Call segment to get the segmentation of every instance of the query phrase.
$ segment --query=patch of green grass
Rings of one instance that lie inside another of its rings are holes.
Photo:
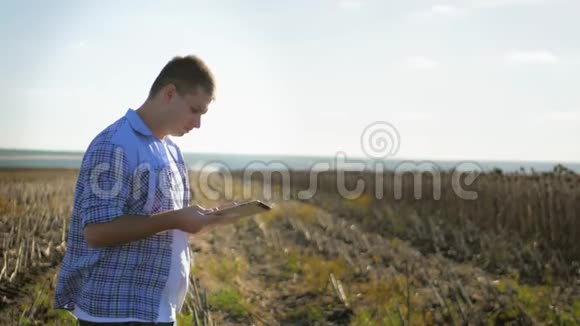
[[[517,289],[517,297],[520,302],[527,306],[535,306],[538,302],[538,292],[526,285],[522,285],[524,286],[519,286]]]
[[[54,294],[54,292],[49,285],[49,281],[43,280],[32,286],[30,298],[29,296],[30,301],[27,300],[18,305],[18,309],[21,316],[18,321],[19,325],[38,325],[57,326],[76,325],[77,323],[77,319],[71,312],[61,309],[53,309],[52,305]]]
[[[497,286],[496,284],[496,288],[501,294],[502,292],[502,294],[506,292],[507,288],[506,289],[506,284],[503,282],[498,282]]]
[[[512,302],[504,307],[502,307],[498,310],[490,313],[487,315],[488,319],[488,324],[493,325],[504,322],[507,320],[513,320],[517,318],[522,314],[521,310],[516,307]]]
[[[214,276],[217,280],[224,284],[232,285],[239,275],[242,270],[245,270],[246,267],[238,256],[234,260],[225,258],[219,259],[217,258],[208,260],[205,264],[205,268],[209,271],[210,275]],[[199,270],[194,271],[199,273]]]
[[[378,324],[372,319],[371,313],[368,310],[364,309],[362,309],[358,311],[357,312],[351,321],[351,325],[358,326],[374,326]]]
[[[330,272],[334,275],[336,279],[342,279],[349,272],[346,261],[341,257],[331,260],[327,260],[319,256],[306,256],[301,259],[302,266],[305,276],[305,282],[309,289],[318,290],[323,290],[328,284]]]
[[[578,299],[574,301],[572,307],[572,313],[578,318],[580,318],[580,299]]]
[[[395,237],[391,239],[390,242],[391,247],[395,250],[397,250],[399,246],[400,240],[397,238]]]
[[[298,203],[300,204],[295,205],[293,214],[294,213],[296,217],[300,219],[303,222],[310,224],[314,223],[316,219],[316,216],[321,213],[321,209],[315,205],[303,203]]]
[[[309,305],[300,307],[288,313],[287,318],[294,321],[308,322],[308,324],[318,322],[324,320],[324,314],[317,306],[309,304]]]
[[[194,323],[194,317],[193,313],[185,314],[178,313],[176,317],[176,326],[180,326],[193,325]]]
[[[64,310],[54,310],[50,309],[48,313],[49,320],[53,320],[53,323],[49,323],[46,325],[76,325],[77,323],[77,319],[71,312]]]
[[[289,251],[286,256],[286,261],[283,266],[282,268],[283,268],[284,273],[290,276],[294,274],[294,273],[298,273],[302,271],[301,270],[299,258],[300,258],[298,254],[294,251]]]
[[[548,320],[552,322],[549,324],[558,325],[576,325],[578,324],[575,318],[569,313],[563,312],[559,312],[555,313],[550,311],[549,315],[549,319]]]
[[[398,308],[406,319],[409,307],[406,305],[407,299],[407,284],[408,280],[403,276],[400,275],[379,281],[373,281],[363,284],[358,284],[354,291],[362,294],[361,297],[363,301],[359,302],[362,306],[373,307],[375,315],[374,320],[378,325],[389,324],[399,325],[400,321],[397,313]],[[423,299],[415,293],[411,284],[410,311],[410,325],[422,324],[424,319],[422,311],[416,307],[424,306]],[[449,319],[458,318],[457,312],[453,311],[444,311]],[[434,316],[430,315],[424,318],[432,320]],[[389,313],[394,321],[392,321],[388,318]],[[360,320],[364,320],[364,312]]]
[[[210,306],[214,309],[220,310],[222,311],[234,319],[242,319],[248,316],[248,312],[244,305],[243,298],[237,290],[227,287],[226,287],[208,295],[208,302]]]
[[[575,324],[574,315],[578,316],[580,312],[580,300],[578,300],[571,306],[571,312],[563,310],[553,307],[552,303],[551,296],[553,290],[551,286],[542,285],[536,286],[521,284],[512,279],[502,279],[495,285],[500,293],[513,295],[511,303],[503,309],[498,312],[489,315],[491,321],[504,318],[510,319],[522,314],[527,315],[538,321],[547,322],[558,325],[562,325]]]

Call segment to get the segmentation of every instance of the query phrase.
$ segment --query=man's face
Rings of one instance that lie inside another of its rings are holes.
[[[200,86],[196,90],[183,96],[179,95],[176,91],[170,92],[167,105],[166,116],[166,132],[173,136],[182,136],[195,128],[200,128],[201,124],[201,116],[207,112],[210,103],[212,99]]]

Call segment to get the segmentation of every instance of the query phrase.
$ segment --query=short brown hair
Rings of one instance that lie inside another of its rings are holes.
[[[177,56],[167,63],[156,78],[151,87],[149,94],[149,98],[153,97],[164,87],[169,84],[173,84],[176,88],[178,94],[183,96],[194,91],[200,85],[213,99],[215,90],[215,85],[214,76],[205,63],[198,57],[194,55],[189,55],[184,57]]]

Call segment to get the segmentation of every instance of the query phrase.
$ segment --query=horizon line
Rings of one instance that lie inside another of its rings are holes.
[[[488,162],[537,163],[573,164],[580,164],[580,161],[567,161],[561,160],[557,161],[553,160],[528,160],[506,159],[470,159],[428,158],[412,158],[392,157],[388,157],[380,160],[385,161],[436,161],[441,161],[458,162],[462,161],[471,162]],[[275,156],[313,158],[331,157],[334,155],[308,154],[299,154],[263,153],[246,153],[224,152],[194,152],[182,151],[183,154],[199,154],[232,155],[255,156]],[[72,153],[77,154],[86,152],[83,150],[70,150],[48,149],[7,148],[0,147],[0,151],[8,151],[31,152],[37,151],[55,153]],[[350,156],[349,159],[370,161],[377,160],[368,157],[356,156]]]

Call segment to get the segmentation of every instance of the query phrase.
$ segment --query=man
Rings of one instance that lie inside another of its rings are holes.
[[[129,109],[125,115],[101,132],[90,144],[83,159],[75,191],[74,204],[67,244],[67,251],[59,273],[53,308],[71,310],[82,325],[173,325],[185,299],[189,280],[190,256],[187,234],[196,233],[210,225],[224,222],[204,215],[207,211],[198,206],[189,206],[189,187],[187,171],[181,152],[168,136],[181,136],[200,126],[202,117],[213,99],[215,86],[213,74],[202,60],[195,56],[175,57],[167,63],[153,83],[146,101],[136,111]]]

